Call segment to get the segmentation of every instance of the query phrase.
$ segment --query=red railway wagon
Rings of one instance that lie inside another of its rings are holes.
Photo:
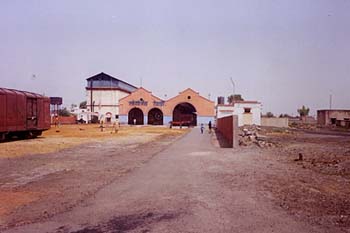
[[[10,89],[0,88],[0,140],[7,138],[17,137],[22,138],[33,138],[41,135],[43,131],[50,128],[50,98],[37,94],[29,92]]]

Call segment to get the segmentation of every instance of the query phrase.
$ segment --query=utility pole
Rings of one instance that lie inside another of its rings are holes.
[[[233,90],[233,97],[235,94],[235,84],[231,76],[230,79],[230,80],[232,84]]]

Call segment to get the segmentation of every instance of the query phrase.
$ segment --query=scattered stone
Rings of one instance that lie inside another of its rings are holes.
[[[251,146],[255,145],[261,148],[265,148],[272,147],[275,145],[273,143],[269,142],[267,136],[263,135],[263,129],[259,127],[252,125],[254,126],[246,126],[243,128],[242,128],[240,133],[239,134],[240,138],[239,141],[239,145],[242,146]]]

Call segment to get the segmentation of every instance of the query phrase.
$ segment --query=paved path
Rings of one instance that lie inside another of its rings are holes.
[[[7,232],[23,232],[27,233],[52,232],[155,232],[159,233],[172,232],[196,232],[200,233],[211,232],[254,232],[258,233],[271,232],[285,233],[324,232],[307,224],[298,222],[292,217],[274,205],[269,199],[262,196],[260,191],[255,189],[253,178],[243,174],[244,166],[249,166],[245,159],[234,153],[229,149],[221,149],[213,147],[208,134],[201,135],[198,129],[194,129],[190,133],[173,144],[168,148],[161,152],[148,163],[120,180],[106,187],[97,193],[95,197],[85,201],[82,205],[68,212],[56,216],[46,222],[29,225],[13,229]],[[235,180],[235,185],[228,185],[222,177],[226,174],[237,172],[241,178]],[[237,165],[237,170],[227,170],[224,163],[233,163]]]

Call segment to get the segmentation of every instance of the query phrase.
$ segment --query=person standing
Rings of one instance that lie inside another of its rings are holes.
[[[212,131],[212,122],[210,120],[208,124],[209,129],[209,133],[213,132]]]
[[[201,132],[202,135],[204,132],[204,124],[202,123],[200,128]]]

